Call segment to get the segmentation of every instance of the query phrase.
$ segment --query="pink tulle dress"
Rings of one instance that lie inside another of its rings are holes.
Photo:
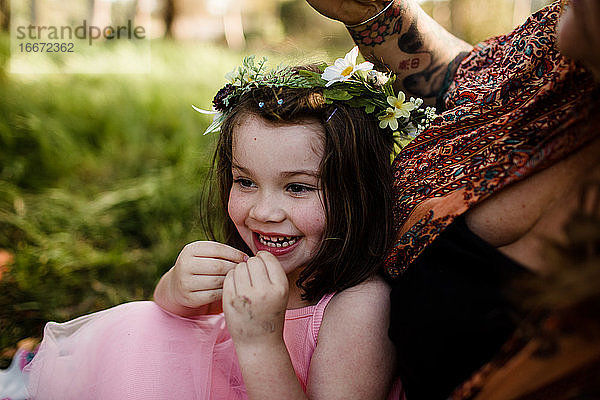
[[[232,340],[226,328],[223,314],[204,316],[194,319],[183,318],[166,312],[152,301],[127,303],[60,324],[51,322],[46,325],[44,337],[37,354],[25,369],[30,399],[59,400],[109,399],[114,400],[167,400],[177,399],[204,400],[213,399],[234,400],[247,398]],[[311,357],[316,346],[318,333],[325,307],[333,295],[326,295],[316,305],[285,311],[284,339],[299,381],[305,390]]]

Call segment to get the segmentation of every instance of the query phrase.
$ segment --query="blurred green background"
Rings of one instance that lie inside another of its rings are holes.
[[[18,341],[28,337],[40,337],[45,321],[62,321],[127,301],[151,298],[157,279],[172,265],[180,249],[190,241],[204,239],[198,220],[199,198],[216,137],[201,135],[211,118],[192,111],[191,104],[209,109],[212,96],[225,82],[223,76],[247,54],[267,55],[274,66],[279,62],[334,61],[353,46],[343,26],[318,15],[303,1],[250,1],[224,2],[233,9],[210,13],[216,1],[151,1],[151,74],[63,74],[58,63],[53,74],[13,74],[8,68],[11,55],[9,29],[10,1],[0,0],[0,94],[0,314],[0,368],[5,368]],[[458,36],[472,43],[508,31],[549,1],[521,0],[451,0],[423,2],[423,8]],[[93,65],[125,54],[129,63],[146,62],[136,48],[123,41],[87,54],[74,54],[72,62]],[[103,12],[113,16],[130,12],[134,17],[143,0],[104,2]],[[45,5],[43,0],[28,1],[31,18],[40,19]],[[81,0],[82,7],[98,8],[99,1]]]

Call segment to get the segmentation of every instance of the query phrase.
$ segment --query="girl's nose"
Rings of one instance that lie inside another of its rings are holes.
[[[281,202],[277,200],[276,196],[274,196],[267,194],[260,194],[256,196],[255,201],[250,210],[249,216],[254,219],[261,222],[282,222],[285,218],[285,211],[281,206]]]

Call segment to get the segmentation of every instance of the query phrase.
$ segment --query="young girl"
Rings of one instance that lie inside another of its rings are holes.
[[[377,275],[391,236],[390,155],[396,129],[414,133],[416,125],[430,120],[414,99],[406,103],[402,95],[390,95],[392,80],[381,74],[366,72],[371,63],[356,64],[357,48],[333,67],[301,70],[281,67],[269,72],[248,57],[213,101],[219,114],[208,131],[221,128],[214,164],[222,209],[224,244],[216,241],[193,242],[183,248],[174,266],[162,277],[155,291],[155,302],[129,303],[63,324],[48,324],[40,351],[30,366],[30,387],[32,398],[165,399],[368,399],[399,398],[399,385],[390,392],[394,374],[394,351],[387,335],[389,316],[389,288]]]

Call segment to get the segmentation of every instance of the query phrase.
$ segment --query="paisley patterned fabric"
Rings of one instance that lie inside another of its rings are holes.
[[[595,85],[591,75],[578,65],[562,56],[556,47],[556,27],[560,13],[560,5],[555,3],[534,14],[522,25],[509,34],[493,38],[479,44],[463,59],[444,97],[447,111],[443,112],[434,124],[403,149],[394,162],[395,176],[394,181],[396,242],[387,259],[386,273],[392,279],[400,276],[429,244],[459,215],[508,185],[518,181],[558,161],[599,135],[600,131],[589,119],[599,117],[592,114]]]

